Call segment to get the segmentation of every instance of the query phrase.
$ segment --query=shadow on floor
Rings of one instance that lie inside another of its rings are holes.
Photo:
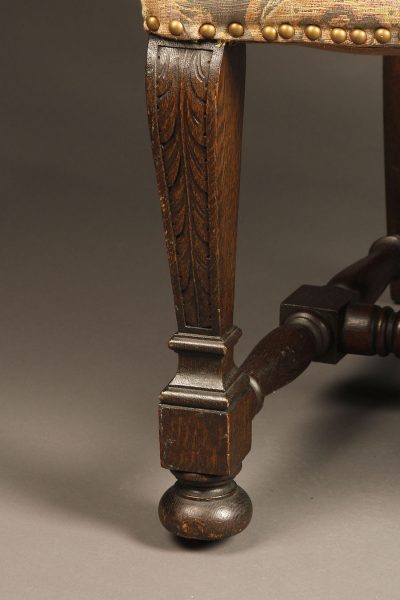
[[[400,426],[400,373],[398,359],[389,357],[385,359],[372,358],[364,363],[366,368],[322,389],[310,389],[312,403],[304,409],[309,417],[295,425],[296,429],[295,437],[288,440],[286,432],[282,432],[281,450],[281,459],[269,465],[267,456],[264,457],[265,464],[260,485],[252,493],[257,512],[264,511],[262,516],[258,514],[257,528],[253,529],[246,546],[265,542],[273,536],[302,525],[304,517],[312,518],[322,511],[331,510],[328,496],[334,496],[337,503],[356,501],[361,489],[368,481],[371,488],[383,493],[388,481],[398,483],[398,466],[392,458],[397,449],[400,455],[400,446],[398,433]],[[318,493],[323,498],[321,502],[316,502]],[[358,464],[348,463],[353,459]],[[298,398],[302,404],[304,399]]]
[[[121,425],[121,431],[115,426],[112,435],[112,442],[96,430],[99,422],[95,418],[87,435],[98,439],[98,451],[90,461],[75,462],[63,459],[60,451],[53,456],[51,445],[46,456],[41,452],[35,453],[22,435],[14,446],[6,434],[1,439],[0,462],[0,482],[29,501],[47,506],[50,511],[61,511],[65,514],[94,520],[115,528],[143,544],[163,550],[177,548],[189,550],[234,553],[262,542],[283,530],[301,523],[305,503],[298,500],[314,486],[309,483],[323,481],[328,465],[331,473],[337,454],[342,454],[372,427],[376,416],[389,410],[391,420],[393,411],[400,412],[400,374],[397,360],[389,358],[385,361],[372,359],[368,371],[356,373],[348,379],[313,394],[314,413],[309,409],[311,416],[309,421],[300,423],[289,452],[270,471],[267,463],[263,477],[250,492],[259,512],[264,511],[262,520],[240,543],[210,544],[175,540],[161,529],[157,515],[159,488],[149,478],[157,479],[159,467],[149,459],[147,451],[155,442],[154,430],[155,423],[148,417],[138,419],[137,408],[133,403],[127,413],[117,418],[114,412],[122,408],[106,402],[102,404],[102,420],[113,420]],[[65,426],[73,428],[75,422],[49,421],[43,431],[34,434],[46,436],[51,428],[53,437],[57,437],[57,427],[65,440]],[[350,482],[336,473],[335,485],[346,489],[346,496],[356,492],[357,482]],[[126,421],[132,422],[132,437],[141,436],[144,445],[135,446],[127,441]],[[377,471],[373,468],[362,475],[374,479],[377,475]],[[386,441],[400,449],[398,437]],[[385,472],[394,466],[381,464],[378,471]],[[77,403],[75,419],[79,421],[79,405]],[[143,449],[138,455],[137,446]]]

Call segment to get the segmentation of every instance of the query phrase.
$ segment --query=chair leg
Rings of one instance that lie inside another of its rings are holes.
[[[179,332],[170,340],[170,348],[177,352],[179,358],[177,374],[161,395],[160,412],[160,438],[162,466],[171,470],[179,481],[163,495],[160,505],[160,519],[167,529],[180,536],[199,539],[218,539],[239,533],[248,525],[252,513],[251,500],[233,480],[250,448],[253,394],[246,374],[238,370],[233,361],[233,348],[241,333],[233,324],[236,237],[245,70],[245,45],[219,46],[213,43],[196,44],[175,42],[151,37],[149,42],[146,85],[150,127]]]
[[[383,58],[384,64],[384,122],[385,144],[386,188],[387,223],[387,229],[389,234],[400,234],[400,57],[396,56],[388,56]],[[400,303],[400,280],[396,280],[391,285],[391,292],[394,302]]]
[[[368,255],[339,273],[324,286],[302,286],[281,304],[281,326],[262,339],[239,369],[234,363],[233,350],[241,332],[233,323],[236,240],[245,68],[245,45],[220,45],[213,43],[183,43],[151,37],[149,43],[146,84],[150,129],[165,231],[178,326],[178,331],[170,340],[170,348],[178,354],[178,372],[162,393],[159,412],[161,457],[162,466],[172,471],[178,480],[162,497],[159,508],[160,519],[168,530],[183,537],[205,540],[219,539],[239,533],[249,524],[252,514],[251,500],[234,480],[251,446],[251,421],[262,406],[264,397],[300,376],[313,360],[335,364],[347,353],[385,356],[391,352],[400,357],[400,313],[373,304],[390,282],[394,301],[400,302],[400,89],[400,58],[384,58],[385,133],[388,235],[374,243]]]

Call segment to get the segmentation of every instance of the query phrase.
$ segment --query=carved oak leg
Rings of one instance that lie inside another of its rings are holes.
[[[384,115],[385,149],[386,183],[387,213],[388,234],[400,234],[400,56],[388,56],[383,58],[384,64]],[[396,280],[391,285],[392,298],[396,303],[400,303],[400,280]]]
[[[223,47],[212,43],[190,44],[151,38],[149,43],[146,84],[150,127],[179,332],[170,340],[170,348],[179,354],[177,375],[162,393],[160,407],[160,438],[162,466],[171,470],[177,478],[175,485],[166,492],[160,502],[159,515],[164,527],[179,536],[200,539],[219,539],[240,533],[251,520],[252,508],[249,497],[233,480],[250,448],[252,407],[254,400],[247,375],[236,368],[233,359],[233,348],[241,333],[233,324],[236,236],[245,69],[245,48],[243,44]]]

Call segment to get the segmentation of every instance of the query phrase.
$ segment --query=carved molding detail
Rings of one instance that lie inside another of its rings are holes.
[[[208,176],[207,153],[207,104],[208,82],[212,52],[205,50],[190,49],[175,51],[163,46],[158,46],[156,73],[156,102],[161,152],[167,190],[167,198],[161,198],[163,213],[169,219],[173,234],[173,241],[178,281],[185,327],[211,329],[212,323],[211,305],[210,242]]]

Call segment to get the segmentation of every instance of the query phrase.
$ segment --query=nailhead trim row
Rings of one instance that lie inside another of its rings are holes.
[[[320,41],[323,35],[323,29],[318,25],[310,24],[302,28],[296,28],[289,23],[283,23],[279,26],[267,25],[261,27],[261,34],[264,39],[269,42],[282,41],[289,41],[293,39],[299,31],[308,42],[316,42]],[[332,42],[336,45],[340,45],[349,42],[357,46],[361,46],[366,45],[370,38],[366,30],[359,28],[346,29],[338,27],[329,29],[329,36]],[[380,27],[372,32],[374,40],[382,45],[389,44],[392,40],[392,33],[388,28]],[[241,38],[245,33],[245,27],[240,23],[229,23],[226,29],[227,35],[234,39]],[[213,39],[217,33],[215,26],[211,23],[202,23],[199,28],[199,37],[205,39]],[[168,23],[169,34],[178,37],[184,34],[184,25],[178,20],[173,20]],[[145,27],[152,32],[157,32],[160,28],[161,24],[159,20],[156,16],[148,16],[145,21]]]

